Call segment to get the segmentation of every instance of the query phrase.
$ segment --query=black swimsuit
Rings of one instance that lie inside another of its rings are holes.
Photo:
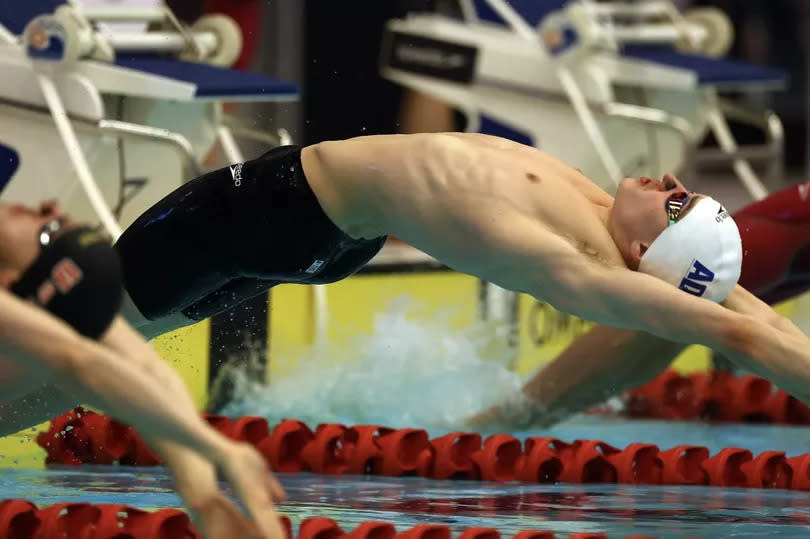
[[[324,212],[307,182],[300,160],[300,147],[288,146],[271,150],[257,159],[208,173],[181,186],[144,213],[127,229],[116,244],[123,266],[125,287],[144,317],[155,319],[180,311],[196,321],[221,312],[280,283],[323,284],[340,280],[356,272],[377,254],[387,238],[353,239],[336,226]]]

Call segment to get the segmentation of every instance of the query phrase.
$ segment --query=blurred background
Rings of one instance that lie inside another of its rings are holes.
[[[232,14],[243,28],[249,46],[237,63],[238,67],[293,80],[302,85],[301,103],[277,106],[254,120],[264,125],[281,125],[288,128],[296,141],[307,144],[368,134],[430,130],[434,125],[418,125],[403,119],[408,103],[403,88],[381,76],[379,68],[380,50],[386,21],[415,12],[434,12],[453,13],[453,0],[393,0],[385,2],[361,1],[350,2],[247,0],[171,0],[167,3],[185,20],[192,21],[206,11]],[[804,177],[808,169],[806,127],[808,115],[808,30],[810,23],[810,4],[801,0],[777,0],[766,2],[747,2],[743,0],[672,0],[680,10],[701,6],[720,8],[731,20],[736,38],[726,56],[786,70],[791,82],[784,91],[763,93],[748,98],[763,107],[772,109],[782,118],[786,133],[786,163],[789,172]]]
[[[256,43],[239,59],[239,67],[296,81],[302,87],[301,103],[277,106],[253,120],[264,125],[282,125],[288,128],[296,141],[306,144],[367,134],[424,131],[445,127],[429,114],[414,118],[409,115],[409,96],[403,88],[380,75],[379,62],[385,22],[415,12],[454,13],[453,0],[393,0],[385,2],[360,1],[339,3],[308,0],[297,2],[248,0],[214,1],[173,0],[168,2],[184,19],[192,21],[206,10],[232,14],[243,26],[247,40]],[[810,22],[810,4],[801,0],[777,0],[766,2],[747,2],[743,0],[673,0],[673,4],[682,10],[700,6],[714,6],[727,14],[733,26],[735,38],[727,57],[782,69],[789,73],[790,83],[784,90],[750,95],[745,98],[764,108],[773,109],[782,119],[786,134],[785,162],[788,172],[803,178],[808,175],[806,124],[808,116],[808,26]],[[452,118],[450,125],[461,127],[459,118]],[[737,128],[742,141],[747,140],[743,129]]]

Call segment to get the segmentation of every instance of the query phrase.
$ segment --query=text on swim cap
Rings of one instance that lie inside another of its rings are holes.
[[[40,286],[37,291],[37,299],[40,305],[46,306],[58,291],[62,295],[69,293],[84,277],[83,273],[79,266],[70,258],[64,258],[54,266],[51,272],[50,279],[46,279]]]
[[[714,280],[715,274],[697,260],[693,260],[690,271],[682,280],[678,288],[686,292],[700,297],[705,293],[707,284]]]

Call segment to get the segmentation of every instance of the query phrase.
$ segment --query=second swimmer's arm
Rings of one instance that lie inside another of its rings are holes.
[[[646,383],[660,374],[687,345],[682,343],[672,342],[641,331],[597,325],[570,344],[560,355],[547,365],[539,369],[523,387],[522,392],[529,400],[534,423],[540,425],[547,425],[602,403],[612,396]]]
[[[152,383],[165,394],[173,396],[175,406],[190,417],[196,417],[198,412],[186,385],[170,365],[160,358],[152,347],[119,316],[114,321],[101,339],[103,345],[113,350],[152,379]],[[153,442],[157,450],[165,460],[174,478],[178,491],[190,507],[196,507],[195,500],[207,496],[218,489],[215,468],[210,462],[185,447],[166,440],[158,439]]]
[[[164,438],[174,440],[218,462],[228,457],[229,442],[200,420],[190,421],[188,415],[174,405],[172,396],[153,384],[147,375],[98,343],[82,337],[61,321],[32,305],[18,299],[5,290],[0,290],[0,345],[11,353],[1,355],[11,360],[23,361],[37,358],[45,368],[61,377],[60,388],[74,395],[77,401],[100,407],[119,419],[130,424],[148,439]]]

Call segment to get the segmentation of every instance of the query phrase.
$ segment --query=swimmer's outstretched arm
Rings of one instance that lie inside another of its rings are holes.
[[[522,394],[530,401],[525,405],[531,409],[530,418],[534,426],[547,426],[562,420],[571,415],[603,403],[611,397],[651,381],[667,368],[688,344],[673,342],[641,331],[597,325],[574,341],[553,361],[539,370],[522,388]],[[514,420],[525,419],[516,416]]]
[[[569,345],[561,354],[537,371],[523,386],[518,396],[476,414],[466,421],[472,426],[479,427],[512,425],[518,427],[546,427],[604,402],[615,395],[650,381],[663,372],[688,344],[673,342],[642,331],[597,325]]]
[[[0,289],[0,356],[22,364],[36,359],[62,382],[61,389],[74,395],[77,401],[97,406],[134,427],[148,440],[172,440],[203,455],[223,469],[238,489],[251,481],[245,481],[245,475],[255,474],[254,479],[270,477],[260,456],[230,441],[209,427],[195,414],[190,415],[181,407],[174,406],[174,394],[167,393],[139,368],[98,343],[82,337],[60,320]],[[238,493],[250,507],[252,515],[267,536],[279,539],[285,535],[270,503],[274,495],[272,483],[265,483],[264,492]]]
[[[768,306],[738,286],[727,301],[728,307],[692,296],[649,275],[620,268],[608,268],[586,262],[570,274],[552,302],[562,309],[608,325],[645,331],[666,340],[688,344],[702,344],[722,353],[745,369],[766,378],[803,401],[810,403],[810,340],[790,322],[777,314]]]

